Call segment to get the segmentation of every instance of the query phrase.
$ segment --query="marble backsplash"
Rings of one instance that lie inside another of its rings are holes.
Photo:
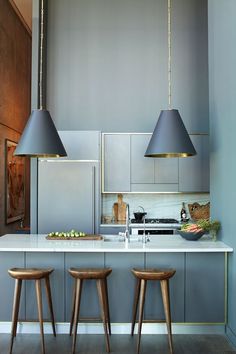
[[[199,204],[207,204],[210,200],[210,194],[205,193],[203,194],[192,194],[123,194],[123,201],[129,204],[130,208],[131,218],[133,217],[133,212],[140,211],[139,205],[143,207],[147,213],[147,218],[174,218],[178,220],[180,219],[180,213],[182,206],[182,204],[184,201],[187,213],[187,217],[190,217],[188,207],[188,203],[199,202]],[[112,218],[112,214],[113,206],[114,202],[117,202],[117,194],[102,194],[102,221],[104,216]]]

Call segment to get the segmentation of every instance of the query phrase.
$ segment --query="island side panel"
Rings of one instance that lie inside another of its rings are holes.
[[[132,268],[144,268],[144,260],[145,256],[144,253],[105,253],[105,267],[112,267],[112,273],[108,281],[108,289],[111,323],[130,323],[132,318],[132,311],[135,288],[135,279],[131,271]]]
[[[69,322],[71,318],[72,302],[72,297],[74,285],[74,279],[69,274],[67,270],[71,267],[80,268],[104,268],[104,253],[65,253],[65,282],[66,286],[65,293],[66,318],[66,322]],[[95,280],[87,280],[83,282],[82,294],[81,297],[80,314],[79,316],[83,318],[93,318],[100,317],[100,310],[97,289]]]
[[[215,323],[223,323],[225,320],[225,253],[186,253],[186,292],[185,299],[186,322]]]
[[[160,269],[171,268],[177,269],[175,275],[169,280],[170,298],[172,321],[177,322],[184,322],[184,293],[185,261],[185,253],[146,253],[146,268],[156,268]],[[145,319],[165,319],[162,299],[159,281],[148,281],[146,293],[145,310],[144,315]]]
[[[15,283],[15,279],[11,278],[8,273],[8,269],[18,267],[23,269],[25,265],[24,252],[0,252],[1,271],[0,274],[0,281],[1,297],[2,301],[0,301],[0,321],[11,321],[12,317],[13,300],[14,294]],[[20,308],[19,315],[19,319],[25,320],[25,285],[22,286],[21,295]]]
[[[50,281],[52,297],[54,313],[55,321],[58,322],[65,322],[65,309],[64,300],[65,296],[64,275],[64,253],[58,252],[27,252],[25,256],[26,262],[26,267],[50,268],[54,268],[53,272],[50,276]],[[37,306],[35,288],[35,281],[27,281],[26,286],[26,318],[30,320],[38,320]],[[43,279],[41,282],[43,301],[43,309],[44,319],[50,319],[50,317],[46,295],[45,286],[45,282]]]

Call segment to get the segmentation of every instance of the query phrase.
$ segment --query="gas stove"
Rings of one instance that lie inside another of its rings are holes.
[[[173,235],[180,226],[179,221],[175,219],[169,218],[145,218],[145,222],[144,224],[144,220],[141,220],[131,219],[130,228],[131,226],[131,234],[134,235],[141,235],[145,234],[154,235]]]
[[[169,218],[145,218],[145,223],[148,224],[177,224],[180,222],[175,219]],[[144,223],[144,220],[141,220],[131,219],[131,223],[134,224],[140,224]]]

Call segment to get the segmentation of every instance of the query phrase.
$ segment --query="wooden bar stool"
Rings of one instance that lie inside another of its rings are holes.
[[[173,354],[172,334],[171,327],[171,313],[170,309],[169,288],[169,279],[175,274],[176,270],[172,269],[132,269],[132,272],[137,279],[136,289],[134,301],[131,334],[132,336],[134,333],[134,329],[136,321],[138,303],[139,301],[139,309],[138,330],[138,334],[137,353],[139,353],[140,349],[141,331],[142,327],[144,306],[146,289],[146,285],[148,280],[155,280],[160,281],[161,288],[162,298],[164,309],[167,328],[170,353]],[[152,321],[145,320],[145,322],[154,322]],[[165,322],[160,320],[159,322]]]
[[[81,300],[82,285],[84,280],[96,280],[99,300],[100,304],[101,312],[101,316],[103,323],[105,335],[106,343],[106,348],[107,352],[110,352],[110,349],[108,333],[111,334],[110,318],[109,311],[108,293],[107,288],[107,279],[108,275],[113,271],[109,268],[96,269],[98,268],[91,269],[71,268],[68,271],[75,280],[72,311],[70,326],[70,335],[73,333],[72,354],[76,353],[75,352],[76,340],[77,330],[79,319],[80,304]],[[85,319],[88,320],[93,320],[91,319]]]
[[[49,269],[29,268],[13,268],[7,271],[11,277],[15,279],[15,287],[13,307],[12,322],[11,336],[10,349],[9,353],[11,354],[12,352],[14,337],[16,336],[17,330],[18,315],[19,311],[20,299],[22,283],[22,280],[35,280],[35,284],[37,301],[38,313],[40,326],[41,338],[42,353],[45,354],[44,334],[43,327],[42,297],[41,290],[41,279],[45,279],[45,285],[50,314],[51,316],[52,327],[54,336],[56,336],[54,317],[49,277],[54,269],[50,268]]]

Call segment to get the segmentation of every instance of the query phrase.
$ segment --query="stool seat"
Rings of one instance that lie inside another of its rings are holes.
[[[150,280],[162,280],[169,279],[175,274],[176,270],[174,269],[138,269],[134,268],[133,270],[132,268],[132,272],[137,278],[141,279]]]
[[[72,277],[79,279],[103,279],[107,277],[112,271],[112,269],[110,268],[70,268],[68,271]]]
[[[40,268],[11,268],[13,269],[9,269],[8,272],[11,277],[15,279],[27,280],[31,280],[42,279],[49,276],[53,271],[53,268],[46,268],[48,269]]]

